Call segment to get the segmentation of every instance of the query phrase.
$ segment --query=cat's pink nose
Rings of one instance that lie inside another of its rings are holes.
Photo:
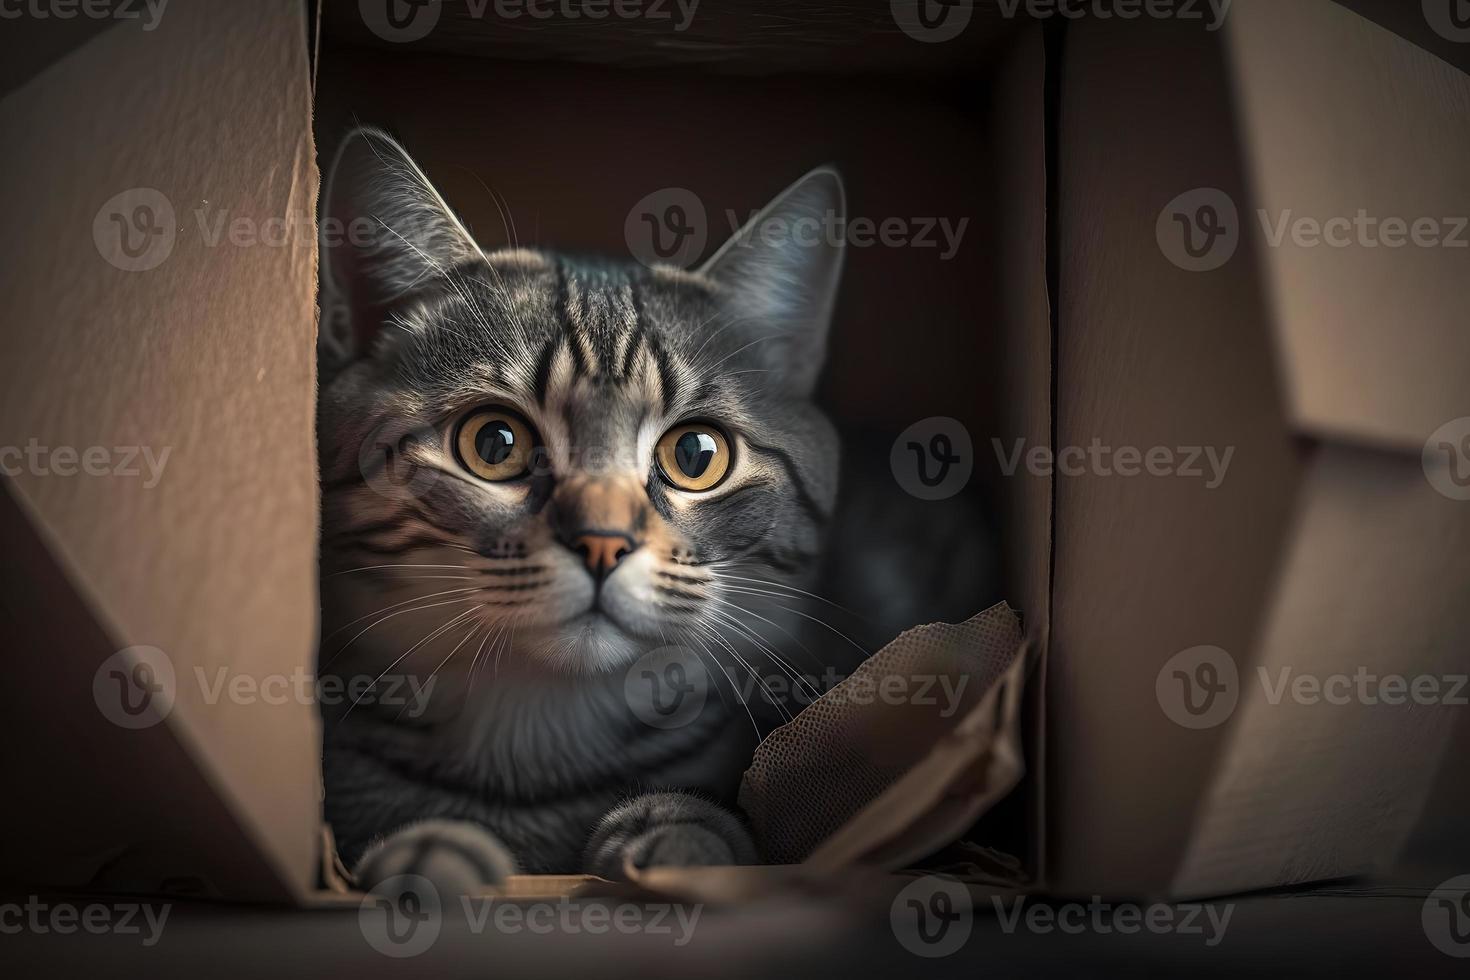
[[[622,560],[636,548],[636,544],[627,535],[616,533],[589,532],[576,535],[571,539],[571,548],[582,556],[589,571],[598,582],[602,581]]]

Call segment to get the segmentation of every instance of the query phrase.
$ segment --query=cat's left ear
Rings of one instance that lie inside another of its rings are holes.
[[[786,189],[728,240],[698,272],[714,281],[728,299],[731,311],[744,328],[738,332],[749,348],[749,356],[784,392],[799,397],[810,397],[825,359],[826,340],[844,262],[846,201],[842,179],[834,168],[822,167],[811,171]]]
[[[429,285],[463,263],[483,255],[471,235],[401,145],[386,133],[373,127],[357,127],[341,141],[328,171],[321,207],[320,262],[323,307],[320,344],[324,362],[345,362],[368,354],[399,300]]]

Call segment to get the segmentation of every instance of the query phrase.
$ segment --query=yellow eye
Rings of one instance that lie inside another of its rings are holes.
[[[504,481],[521,477],[529,471],[536,440],[533,431],[519,416],[505,409],[487,408],[474,411],[461,422],[455,439],[456,451],[462,465],[476,476],[489,481]]]
[[[694,423],[676,426],[662,436],[655,451],[664,480],[679,489],[697,492],[711,489],[720,483],[728,472],[731,462],[731,451],[725,435],[709,424]]]

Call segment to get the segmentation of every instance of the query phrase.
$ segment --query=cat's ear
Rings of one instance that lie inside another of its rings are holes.
[[[397,300],[426,285],[462,263],[483,255],[472,237],[400,144],[381,130],[361,126],[350,131],[338,147],[328,171],[321,209],[320,238],[322,305],[321,349],[325,360],[342,362],[367,354]]]
[[[719,285],[743,330],[739,331],[750,352],[749,356],[772,381],[789,394],[807,398],[814,388],[825,357],[826,339],[841,275],[845,248],[845,193],[840,175],[832,167],[821,167],[796,181],[731,237],[699,271]]]

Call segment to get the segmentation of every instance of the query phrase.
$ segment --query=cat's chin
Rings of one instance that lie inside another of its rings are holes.
[[[535,657],[545,665],[561,673],[578,674],[606,673],[623,668],[648,651],[649,641],[638,638],[625,629],[604,611],[589,610],[557,626],[547,640],[538,647]]]

